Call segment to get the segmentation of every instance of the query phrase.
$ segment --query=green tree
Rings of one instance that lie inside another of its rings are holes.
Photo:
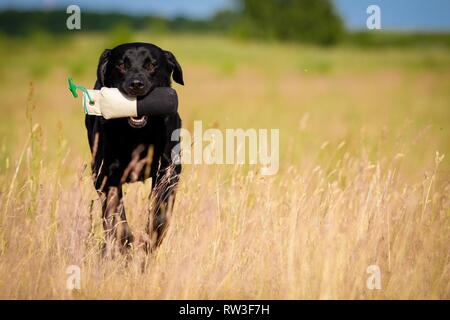
[[[339,16],[335,12],[331,0],[239,0],[241,5],[241,18],[237,25],[237,29],[239,33],[245,36],[269,39],[274,39],[305,42],[312,42],[327,45],[336,43],[341,37],[344,30],[342,22]]]

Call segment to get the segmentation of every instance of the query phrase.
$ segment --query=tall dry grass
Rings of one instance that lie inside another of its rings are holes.
[[[434,170],[421,179],[408,184],[398,172],[403,160],[400,154],[391,159],[381,158],[372,163],[364,153],[356,157],[344,152],[334,166],[324,167],[313,163],[288,167],[275,177],[265,177],[239,167],[188,167],[184,173],[167,237],[155,255],[147,256],[137,247],[131,253],[132,258],[118,257],[111,261],[101,258],[102,233],[99,202],[91,184],[89,172],[81,160],[72,159],[62,151],[55,166],[47,166],[39,157],[39,126],[35,123],[17,161],[2,178],[0,234],[0,298],[138,298],[175,299],[270,298],[281,299],[450,298],[449,232],[450,184],[439,176],[439,165],[444,157],[436,153]],[[136,235],[144,231],[149,185],[140,183],[125,188],[125,204],[130,222]],[[381,268],[382,289],[370,291],[366,284],[369,265],[377,265]],[[81,290],[68,290],[66,270],[72,264],[81,268]],[[80,166],[75,175],[63,187],[59,170],[74,160]],[[331,155],[342,148],[342,143],[336,147],[325,146]]]

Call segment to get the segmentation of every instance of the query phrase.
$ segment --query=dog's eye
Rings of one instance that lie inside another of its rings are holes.
[[[144,64],[144,68],[148,70],[149,72],[153,73],[156,69],[156,65],[152,63],[148,62],[149,63]]]
[[[117,65],[117,67],[121,72],[125,72],[126,71],[126,67],[125,63],[121,63]]]

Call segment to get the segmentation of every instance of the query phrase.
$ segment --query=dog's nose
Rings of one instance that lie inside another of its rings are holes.
[[[144,84],[141,80],[135,79],[136,80],[132,80],[129,87],[131,88],[129,89],[135,90],[139,90],[144,88]]]

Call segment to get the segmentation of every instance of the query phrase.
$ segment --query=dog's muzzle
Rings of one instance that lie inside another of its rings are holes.
[[[144,115],[145,116],[137,117],[129,117],[128,120],[129,125],[134,128],[142,128],[147,124],[148,118],[148,117]]]

